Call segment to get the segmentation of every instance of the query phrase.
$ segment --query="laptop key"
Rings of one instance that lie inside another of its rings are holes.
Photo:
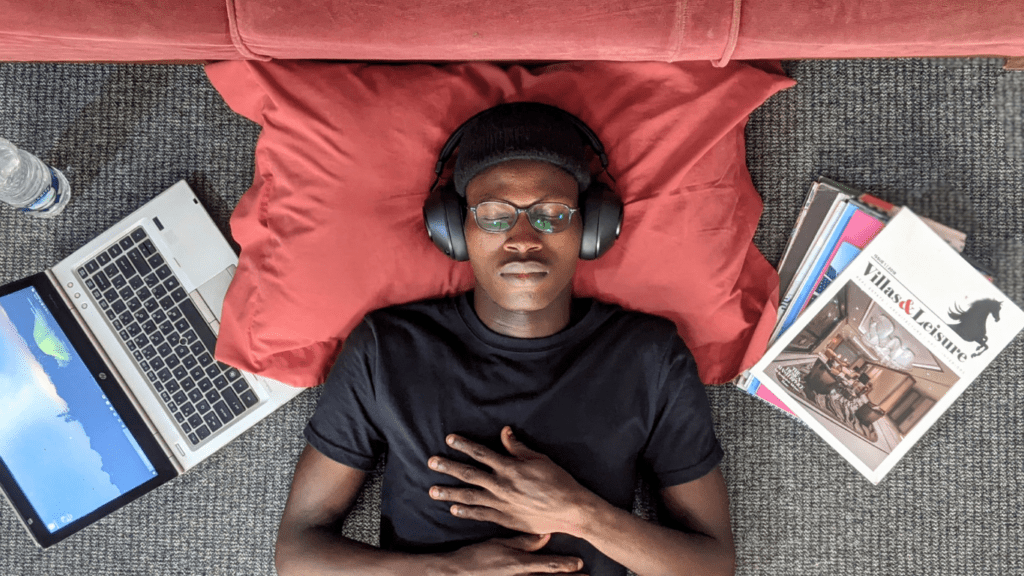
[[[106,276],[111,277],[118,275],[119,273],[117,266],[113,262],[103,268],[103,272]]]
[[[220,395],[219,391],[215,389],[210,389],[212,390],[207,391],[205,397],[207,401],[211,403],[215,403],[220,400]]]
[[[210,428],[211,432],[214,432],[221,428],[223,424],[222,423],[217,414],[215,410],[204,414],[204,420],[206,424]]]
[[[187,376],[187,372],[184,368],[179,366],[180,367],[175,367],[172,371],[173,375],[179,380],[183,379]]]
[[[129,285],[135,290],[139,290],[140,288],[144,287],[144,283],[143,279],[139,276],[133,276],[128,281]]]
[[[195,366],[190,370],[190,374],[193,378],[197,379],[203,378],[204,374],[203,368],[199,366]]]
[[[114,287],[118,289],[122,288],[127,284],[127,280],[123,276],[119,275],[111,276],[111,282]]]
[[[180,423],[184,422],[184,416],[179,412],[175,412],[174,415],[175,420]]]
[[[170,393],[174,393],[180,390],[180,383],[174,380],[169,380],[166,384],[166,390]]]
[[[205,424],[204,425],[196,429],[196,433],[201,440],[207,438],[211,433]]]
[[[134,351],[138,348],[136,344],[131,340],[127,340],[126,344],[129,349]]]
[[[151,371],[151,368],[149,364],[146,360],[144,360],[139,363],[143,371],[147,372]]]
[[[130,236],[125,236],[117,243],[122,249],[126,250],[133,246],[135,242]]]
[[[85,267],[88,273],[94,273],[100,269],[99,263],[95,260],[91,260],[86,263]]]
[[[156,356],[157,352],[152,345],[150,345],[143,349],[143,354],[147,360],[151,360]]]
[[[132,265],[133,265],[140,275],[144,276],[149,273],[152,269],[142,253],[136,248],[135,248],[127,252],[127,256]]]
[[[151,267],[156,268],[164,264],[164,260],[160,254],[154,254],[148,257],[147,260]]]
[[[187,391],[193,390],[196,386],[195,382],[190,378],[181,378],[181,384],[183,388]]]
[[[108,309],[109,307],[109,305],[106,300],[100,299],[99,302],[100,306],[104,309]]]
[[[160,286],[160,280],[156,274],[150,274],[145,277],[144,282],[148,287],[153,288]]]
[[[204,397],[203,393],[198,388],[194,388],[188,392],[188,398],[193,402],[197,402],[201,401]]]
[[[180,339],[180,335],[176,332],[173,331],[173,325],[171,328],[172,332],[166,335],[167,342],[172,345],[176,345]]]
[[[98,290],[105,291],[109,289],[111,285],[106,275],[103,271],[99,271],[92,278],[96,283]]]
[[[198,385],[199,389],[205,392],[213,388],[213,384],[209,378],[203,378],[198,381]]]
[[[199,414],[202,414],[210,410],[210,404],[205,398],[196,403],[196,409]]]
[[[123,256],[118,258],[115,262],[118,269],[125,278],[129,278],[137,273],[126,256]]]
[[[112,309],[115,314],[120,314],[126,310],[126,306],[124,302],[120,300],[113,300],[111,305]]]
[[[155,253],[156,250],[152,242],[148,238],[138,246],[140,251],[144,256],[148,257]]]
[[[246,407],[252,407],[258,403],[258,399],[252,390],[246,390],[245,392],[241,393],[240,398]]]
[[[130,236],[134,241],[138,242],[148,239],[145,230],[140,227],[131,232]]]
[[[125,310],[117,317],[123,324],[136,326],[138,326],[134,324],[134,318],[131,312],[127,310]],[[133,335],[137,334],[137,330],[134,334]]]
[[[240,379],[233,382],[232,387],[236,392],[241,393],[249,388],[247,383],[244,379]]]
[[[225,402],[221,401],[213,404],[214,411],[218,417],[219,416],[221,421],[225,423],[229,421],[234,418],[234,414]]]
[[[173,276],[165,280],[164,285],[169,292],[177,288],[180,284],[177,279],[177,278]]]
[[[88,276],[88,272],[85,267],[82,267],[78,269],[78,273],[81,278],[83,279],[87,277]]]
[[[222,376],[216,376],[213,381],[218,389],[222,389],[226,388],[229,384],[226,378]]]
[[[150,337],[151,341],[154,345],[158,345],[164,342],[164,336],[159,332],[154,332],[150,331],[151,335]],[[156,326],[152,323],[152,319],[143,325],[143,329],[145,330],[147,326],[152,326],[154,331]]]
[[[180,364],[180,360],[175,356],[171,355],[173,356],[168,356],[165,360],[167,365],[173,369]]]
[[[150,362],[151,368],[159,370],[165,366],[163,359],[159,357],[156,357],[152,359],[151,358]]]
[[[167,406],[170,411],[172,412],[176,412],[178,407],[176,403],[172,401],[168,402],[167,401]]]
[[[105,252],[98,254],[97,261],[99,265],[104,266],[110,263],[111,259],[109,255]]]
[[[193,432],[188,434],[188,438],[190,442],[194,445],[199,443],[200,441],[196,433]]]
[[[206,367],[205,371],[206,375],[212,378],[217,378],[220,374],[220,368],[215,364],[211,364]]]
[[[162,368],[157,372],[157,376],[162,380],[171,380],[172,376],[170,371],[166,368]]]
[[[195,413],[196,411],[195,407],[190,403],[186,403],[180,406],[181,415],[187,417]]]
[[[194,428],[201,426],[203,422],[201,414],[205,411],[197,409],[196,413],[191,415],[188,419],[188,423]]]
[[[142,308],[142,304],[137,298],[133,297],[126,302],[128,309],[134,312]]]
[[[232,389],[227,389],[222,392],[222,396],[227,405],[236,416],[244,412],[246,408]]]
[[[150,298],[145,300],[143,304],[144,309],[151,314],[155,314],[156,312],[160,311],[158,302],[154,298]]]
[[[168,321],[160,324],[159,329],[161,333],[169,339],[169,335],[175,332],[173,325]]]
[[[93,279],[87,279],[85,282],[86,285],[91,291],[92,289],[94,294],[98,294],[98,290],[94,290],[97,288],[96,284]],[[99,296],[96,297],[99,298]]]
[[[187,399],[187,394],[183,391],[179,390],[179,391],[172,395],[172,399],[179,404],[183,404]]]
[[[171,402],[170,401],[170,396],[168,392],[165,391],[160,393],[161,398],[163,399],[165,403]]]
[[[186,419],[186,422],[182,423],[181,426],[182,430],[186,433],[190,433],[192,431],[192,427]]]
[[[112,321],[117,321],[116,319],[117,317],[113,310],[106,310],[105,313],[108,318]]]
[[[189,355],[188,356],[184,356],[182,362],[185,368],[190,369],[196,367],[197,361],[193,356]],[[201,377],[201,372],[200,375]]]
[[[165,280],[172,275],[171,271],[166,265],[160,267],[156,269],[156,274],[160,280]]]

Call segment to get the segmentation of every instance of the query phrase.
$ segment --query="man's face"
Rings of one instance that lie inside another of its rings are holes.
[[[497,233],[484,231],[477,224],[471,211],[466,213],[465,230],[469,257],[477,282],[477,290],[481,290],[502,309],[519,312],[538,311],[546,308],[560,295],[569,289],[578,259],[581,241],[582,221],[580,212],[572,216],[569,229],[559,233],[546,234],[534,229],[525,213],[520,213],[515,225],[508,231]],[[502,201],[524,209],[538,202],[559,202],[578,209],[578,188],[576,180],[564,170],[546,162],[529,160],[511,160],[489,168],[472,179],[466,189],[468,207],[473,207],[483,201]]]

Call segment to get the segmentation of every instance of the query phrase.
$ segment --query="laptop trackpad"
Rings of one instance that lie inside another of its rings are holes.
[[[222,315],[223,302],[234,273],[237,266],[232,265],[216,275],[197,289],[202,298],[216,318],[219,321]]]

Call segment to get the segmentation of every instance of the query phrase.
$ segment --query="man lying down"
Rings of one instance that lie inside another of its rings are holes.
[[[579,258],[596,258],[615,241],[622,202],[589,171],[587,146],[603,157],[601,144],[585,124],[564,111],[539,103],[503,104],[475,116],[454,133],[440,156],[443,164],[458,145],[452,182],[434,189],[423,211],[433,240],[456,259],[469,259],[476,279],[475,290],[459,296],[392,307],[370,313],[347,339],[305,432],[308,443],[298,462],[277,539],[276,564],[280,575],[450,575],[513,576],[539,574],[640,575],[733,574],[734,556],[727,492],[718,466],[723,453],[714,433],[710,408],[692,357],[669,320],[593,300],[572,298],[571,281]],[[340,528],[376,459],[385,454],[379,549],[343,537]],[[631,515],[635,483],[642,473],[657,487],[659,525]]]

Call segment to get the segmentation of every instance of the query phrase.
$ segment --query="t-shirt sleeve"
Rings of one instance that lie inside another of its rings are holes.
[[[364,471],[374,470],[376,458],[386,451],[386,443],[378,421],[379,410],[376,404],[373,377],[376,355],[376,338],[368,320],[363,320],[346,340],[343,348],[325,382],[315,411],[304,431],[305,439],[318,451],[339,463]]]
[[[662,488],[688,482],[702,477],[713,469],[723,459],[724,453],[714,431],[711,408],[704,387],[698,376],[695,362],[692,355],[678,336],[673,333],[663,366],[652,431],[641,457]]]

